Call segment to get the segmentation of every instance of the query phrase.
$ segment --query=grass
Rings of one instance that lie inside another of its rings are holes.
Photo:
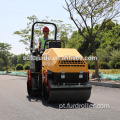
[[[29,70],[18,70],[8,69],[8,71],[12,71],[21,72],[27,72]]]
[[[29,70],[14,70],[17,72],[27,72]]]
[[[99,72],[102,72],[104,74],[120,74],[120,69],[99,69]],[[89,69],[90,74],[91,74],[96,70],[91,69]]]

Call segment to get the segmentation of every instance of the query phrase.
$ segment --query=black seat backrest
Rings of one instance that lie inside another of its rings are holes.
[[[61,48],[61,42],[49,42],[49,48]]]

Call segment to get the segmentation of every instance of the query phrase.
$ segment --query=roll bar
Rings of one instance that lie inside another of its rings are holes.
[[[34,22],[32,26],[31,37],[30,50],[32,53],[33,49],[33,40],[34,36],[33,38],[34,34],[34,28],[35,24],[36,24],[40,23],[41,24],[50,24],[54,26],[55,28],[54,39],[56,42],[57,38],[57,28],[56,24],[49,22],[35,22],[35,23]]]

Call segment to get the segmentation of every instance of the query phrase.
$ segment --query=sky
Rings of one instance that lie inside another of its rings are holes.
[[[63,0],[0,0],[0,42],[2,42],[11,44],[12,48],[10,51],[12,53],[18,55],[22,53],[30,53],[30,51],[26,51],[25,47],[26,46],[22,43],[18,41],[22,38],[17,35],[13,35],[14,31],[20,31],[18,30],[26,28],[27,24],[30,21],[26,18],[29,16],[36,15],[39,20],[39,21],[44,19],[46,17],[44,16],[49,16],[50,21],[52,19],[61,20],[65,23],[71,24],[74,28],[75,27],[74,23],[69,19],[69,13],[62,7],[65,6],[65,1]]]
[[[24,54],[30,53],[30,51],[26,51],[25,47],[26,46],[22,43],[18,41],[22,38],[21,37],[17,35],[13,35],[14,32],[26,28],[27,24],[30,21],[26,18],[29,16],[36,15],[40,22],[41,21],[47,16],[49,16],[50,21],[51,19],[60,20],[64,21],[64,23],[69,24],[76,28],[76,27],[73,22],[73,21],[69,19],[69,13],[62,7],[65,6],[66,6],[65,1],[66,0],[0,0],[0,42],[8,43],[11,44],[12,48],[10,51],[12,53],[18,55],[22,53],[26,53]],[[119,17],[118,20],[119,22]]]

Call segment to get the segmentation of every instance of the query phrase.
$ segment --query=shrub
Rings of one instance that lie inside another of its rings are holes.
[[[120,61],[120,50],[113,50],[111,53],[111,55],[109,63],[111,68],[115,68],[115,64]]]
[[[116,70],[117,69],[120,69],[120,62],[117,62],[115,65]]]
[[[14,69],[8,69],[8,71],[14,71]]]
[[[30,68],[30,65],[26,64],[25,66],[24,64],[24,69],[27,70],[31,69]]]
[[[106,62],[109,62],[110,60],[110,55],[112,54],[110,54],[112,50],[112,47],[108,45],[106,48],[102,49],[101,48],[97,49],[97,55],[99,63],[100,62],[104,62],[102,61]]]
[[[95,63],[93,61],[90,65],[90,69],[95,69]]]
[[[9,69],[13,71],[15,70],[15,67],[8,67],[8,71]]]
[[[5,67],[0,67],[0,71],[5,71]]]
[[[17,64],[16,66],[16,70],[23,70],[23,65],[21,64]]]
[[[99,64],[99,68],[102,69],[109,69],[109,67],[107,63],[108,62],[100,62]]]
[[[15,70],[15,67],[11,67],[11,69]]]

